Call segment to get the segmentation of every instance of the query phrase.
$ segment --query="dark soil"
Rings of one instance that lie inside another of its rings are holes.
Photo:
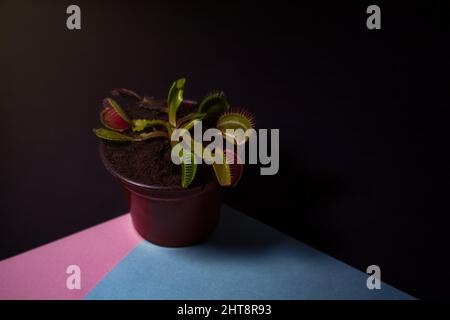
[[[171,160],[171,147],[168,139],[162,138],[157,138],[141,142],[118,142],[102,141],[105,145],[105,157],[109,160],[116,172],[125,177],[133,181],[155,186],[181,186],[181,165],[175,165]],[[131,119],[145,118],[148,119],[167,119],[167,114],[158,110],[153,110],[151,106],[142,106],[137,99],[132,97],[116,96],[114,98],[125,111]],[[191,186],[197,186],[209,182],[213,177],[213,170],[211,166],[203,165],[199,165],[196,177]],[[193,108],[189,106],[181,106],[179,112],[179,117],[191,112]],[[130,135],[131,132],[124,132]]]

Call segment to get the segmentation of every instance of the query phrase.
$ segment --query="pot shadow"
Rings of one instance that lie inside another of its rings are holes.
[[[286,146],[280,149],[280,156],[283,160],[283,165],[277,175],[261,176],[259,165],[247,165],[245,169],[245,177],[239,183],[238,188],[226,188],[225,193],[225,202],[233,207],[266,224],[272,226],[283,233],[303,242],[319,247],[327,248],[331,250],[339,245],[332,232],[341,219],[341,217],[334,215],[336,203],[346,191],[346,181],[352,181],[352,177],[342,172],[337,173],[332,170],[320,169],[311,169],[306,161],[307,155],[299,149],[295,154]]]
[[[286,236],[270,227],[250,217],[227,206],[222,207],[221,219],[217,228],[213,233],[203,244],[209,252],[216,251],[222,255],[244,256],[250,256],[259,255],[272,248],[284,240]]]

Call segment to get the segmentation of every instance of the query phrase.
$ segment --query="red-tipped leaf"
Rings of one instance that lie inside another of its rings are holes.
[[[121,132],[126,130],[131,127],[131,122],[126,114],[118,104],[114,100],[110,98],[105,98],[103,102],[104,109],[101,111],[100,116],[101,121],[104,126],[110,129]]]
[[[127,122],[111,107],[107,107],[102,110],[100,116],[102,124],[109,129],[121,132],[126,130],[130,128],[132,126]]]

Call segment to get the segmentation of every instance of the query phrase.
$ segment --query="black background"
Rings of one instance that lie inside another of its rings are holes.
[[[6,258],[124,213],[127,209],[117,186],[101,165],[98,155],[98,142],[90,129],[99,126],[98,115],[101,100],[114,87],[128,87],[138,92],[163,97],[172,81],[182,76],[188,78],[187,97],[197,99],[213,89],[223,89],[233,105],[244,106],[256,114],[258,128],[279,128],[281,139],[280,172],[275,176],[259,176],[257,167],[248,168],[239,188],[227,192],[227,203],[364,271],[368,265],[378,264],[382,271],[382,280],[420,298],[449,298],[448,224],[449,204],[448,103],[444,103],[444,69],[449,67],[445,47],[449,37],[444,2],[398,2],[394,5],[381,2],[293,4],[278,1],[271,3],[205,2],[111,1],[6,1],[0,0],[0,107],[1,184],[0,258]],[[82,31],[66,30],[66,7],[78,3],[82,12]],[[378,3],[382,12],[382,30],[367,30],[366,7]]]

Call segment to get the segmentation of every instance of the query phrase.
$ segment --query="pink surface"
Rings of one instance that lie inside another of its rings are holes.
[[[132,227],[130,216],[127,214],[114,219],[64,238],[0,262],[0,299],[81,299],[130,251],[142,240]],[[66,285],[67,278],[71,275],[66,272],[68,265],[78,265],[81,270],[81,289],[69,290]]]

